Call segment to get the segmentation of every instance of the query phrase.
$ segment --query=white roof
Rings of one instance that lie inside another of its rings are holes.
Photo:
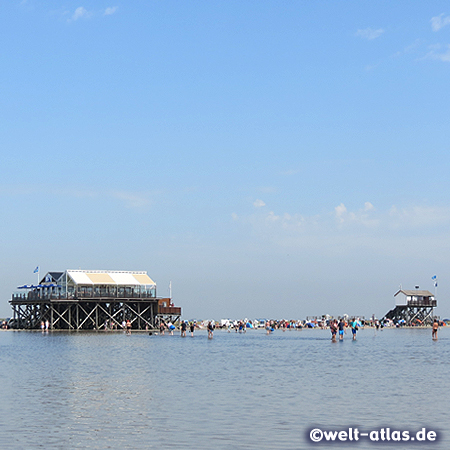
[[[85,285],[85,284],[90,285],[88,284],[92,285],[94,284],[92,280],[90,280],[86,274],[86,273],[79,271],[67,271],[68,274],[76,284],[80,284]]]
[[[109,274],[114,281],[117,285],[133,285],[140,284],[137,280],[137,279],[133,277],[132,273],[111,273]]]
[[[142,285],[147,286],[151,285],[156,286],[156,284],[147,274],[147,272],[141,271],[113,271],[91,270],[66,270],[69,277],[78,285],[117,285],[138,286]]]

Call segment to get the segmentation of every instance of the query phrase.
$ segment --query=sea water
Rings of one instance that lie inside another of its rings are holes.
[[[213,339],[208,339],[206,331],[196,331],[194,337],[181,338],[179,334],[161,336],[138,332],[128,336],[119,332],[80,333],[0,331],[0,448],[25,449],[43,448],[58,449],[229,449],[302,449],[323,448],[324,444],[310,442],[310,429],[337,430],[359,429],[363,433],[386,428],[415,432],[424,428],[438,432],[438,440],[434,442],[415,442],[414,448],[450,448],[449,377],[450,330],[441,328],[438,341],[431,341],[431,329],[361,329],[353,342],[348,331],[343,342],[331,343],[329,330],[312,329],[281,331],[266,335],[264,330],[249,330],[244,334],[216,330]],[[374,444],[367,437],[358,441],[338,441],[333,447],[347,449],[385,448],[400,449],[411,448],[412,442],[380,441]]]

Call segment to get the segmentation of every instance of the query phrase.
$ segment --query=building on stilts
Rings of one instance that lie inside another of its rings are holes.
[[[155,282],[143,271],[67,270],[63,272],[49,272],[35,285],[27,285],[19,286],[20,291],[13,294],[10,302],[13,312],[11,323],[14,328],[27,329],[39,329],[42,323],[48,322],[50,330],[107,330],[122,329],[124,323],[130,321],[134,330],[150,330],[158,327],[161,321],[175,322],[181,318],[181,308],[173,305],[171,295],[167,298],[158,297]]]
[[[418,286],[413,290],[409,290],[399,289],[394,295],[396,306],[386,314],[382,320],[388,319],[392,320],[395,324],[404,324],[409,326],[418,325],[432,325],[434,318],[434,308],[437,307],[437,301],[432,293],[427,290],[420,290]]]

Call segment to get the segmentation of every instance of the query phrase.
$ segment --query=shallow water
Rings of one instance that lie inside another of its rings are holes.
[[[268,337],[263,330],[250,330],[245,334],[217,330],[210,341],[204,331],[196,331],[195,337],[157,336],[136,333],[129,336],[119,333],[53,333],[0,331],[0,385],[2,390],[0,408],[0,436],[3,448],[138,449],[158,448],[217,449],[239,448],[254,449],[307,449],[324,446],[309,441],[308,430],[317,427],[327,430],[354,427],[366,432],[386,427],[397,430],[417,431],[423,427],[438,431],[439,442],[416,444],[415,448],[450,448],[449,431],[450,417],[447,399],[450,383],[448,360],[450,348],[450,329],[439,330],[439,341],[433,342],[430,329],[408,329],[360,330],[354,343],[348,331],[343,342],[331,343],[329,331],[318,330],[276,331]],[[335,443],[336,448],[411,448],[411,443],[387,442],[376,444],[362,438],[358,441]]]

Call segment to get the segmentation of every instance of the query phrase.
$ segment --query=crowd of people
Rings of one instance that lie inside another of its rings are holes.
[[[248,329],[265,328],[266,334],[270,334],[277,330],[285,331],[290,330],[299,330],[305,328],[329,329],[331,333],[331,341],[343,340],[348,329],[351,331],[352,339],[356,340],[357,331],[361,328],[368,327],[372,327],[378,330],[387,327],[401,327],[406,325],[405,321],[394,322],[390,320],[381,321],[375,318],[367,319],[357,317],[349,318],[346,316],[338,318],[325,317],[303,320],[288,320],[284,319],[278,320],[253,320],[245,319],[232,321],[227,319],[217,322],[214,320],[198,321],[194,320],[179,320],[174,323],[161,319],[158,326],[160,335],[164,335],[166,332],[173,336],[175,331],[179,330],[182,337],[186,337],[188,329],[192,338],[196,329],[206,329],[208,332],[208,338],[212,339],[216,328],[238,333],[246,333]],[[448,325],[446,323],[435,318],[432,324],[432,336],[433,340],[437,340],[437,335],[439,327]],[[132,324],[129,319],[122,322],[121,327],[127,334],[131,334],[132,328]],[[113,321],[109,322],[105,321],[102,328],[106,331],[111,330],[117,330],[117,323]],[[49,331],[49,320],[41,322],[40,327],[43,332]],[[9,329],[8,321],[2,320],[1,329]],[[153,334],[156,330],[150,329],[147,325],[146,330]],[[409,326],[420,326],[420,323],[414,323]]]
[[[165,330],[169,329],[172,335],[174,330],[178,328],[181,332],[181,336],[185,338],[188,327],[192,337],[195,329],[206,329],[208,332],[208,338],[212,338],[215,328],[224,329],[229,332],[242,333],[246,333],[248,329],[265,328],[266,334],[270,334],[277,330],[286,331],[307,328],[329,329],[331,334],[331,341],[343,340],[347,330],[351,333],[352,340],[355,340],[359,329],[367,327],[372,327],[378,330],[388,327],[402,327],[403,323],[395,323],[388,320],[384,321],[380,321],[374,318],[370,320],[360,319],[359,317],[347,318],[342,317],[338,319],[332,318],[326,319],[304,320],[252,320],[224,320],[217,322],[213,320],[203,321],[181,321],[176,326],[171,323],[167,324],[162,322],[160,328],[160,333],[164,334]],[[432,335],[433,339],[437,339],[437,333],[440,326],[444,326],[447,324],[435,319],[432,326]]]

